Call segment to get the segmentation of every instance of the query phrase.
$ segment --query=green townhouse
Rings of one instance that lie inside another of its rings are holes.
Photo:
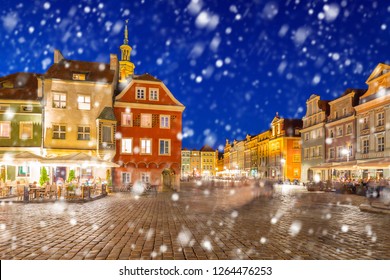
[[[16,73],[4,77],[0,77],[0,182],[4,183],[12,181],[24,181],[28,182],[33,173],[40,173],[39,165],[34,164],[34,160],[38,159],[41,153],[42,131],[42,106],[41,102],[42,98],[38,92],[38,83],[39,75],[32,73]]]

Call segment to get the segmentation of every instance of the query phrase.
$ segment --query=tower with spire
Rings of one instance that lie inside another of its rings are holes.
[[[121,53],[121,59],[119,62],[119,74],[120,82],[122,82],[126,81],[126,79],[134,74],[134,70],[135,66],[130,60],[130,57],[132,49],[128,44],[128,20],[125,21],[124,39],[123,43],[120,47]]]

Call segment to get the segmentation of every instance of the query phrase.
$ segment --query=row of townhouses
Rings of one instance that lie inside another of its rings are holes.
[[[257,135],[247,135],[246,139],[239,141],[235,140],[231,142],[227,140],[224,148],[223,157],[217,161],[218,176],[246,176],[262,178],[298,180],[305,182],[309,181],[347,178],[356,179],[390,177],[390,66],[385,64],[379,64],[370,75],[366,82],[368,89],[348,89],[339,97],[333,100],[321,100],[320,95],[312,94],[306,103],[306,113],[302,119],[287,119],[276,116],[272,121],[269,130],[264,131]]]
[[[182,113],[185,108],[173,95],[163,82],[149,74],[134,74],[134,65],[130,58],[132,49],[128,42],[128,30],[126,25],[124,33],[124,43],[120,46],[121,56],[119,62],[116,55],[110,54],[110,64],[66,59],[57,49],[54,53],[54,62],[44,74],[26,73],[16,73],[0,78],[0,182],[26,181],[27,182],[38,181],[43,166],[50,173],[50,181],[67,180],[70,171],[75,170],[78,180],[106,180],[118,186],[141,181],[159,185],[163,188],[176,188],[180,177],[181,143]]]
[[[202,177],[215,176],[218,171],[218,167],[217,165],[219,153],[218,150],[213,150],[209,145],[205,145],[199,150],[193,149],[191,150],[184,148],[181,153],[181,177],[184,179],[190,177]]]

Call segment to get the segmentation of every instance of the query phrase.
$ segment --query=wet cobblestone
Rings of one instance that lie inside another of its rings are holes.
[[[97,259],[101,260],[122,259],[199,259],[203,260],[210,259],[390,259],[390,215],[363,212],[359,211],[359,205],[365,202],[365,198],[353,195],[341,195],[333,193],[308,193],[302,187],[288,186],[277,189],[273,198],[258,196],[251,186],[231,187],[184,184],[177,198],[170,193],[162,193],[135,197],[129,193],[117,193],[96,201],[80,204],[62,202],[35,204],[0,203],[0,259]]]

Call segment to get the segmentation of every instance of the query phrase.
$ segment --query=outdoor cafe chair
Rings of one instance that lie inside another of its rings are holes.
[[[18,184],[16,185],[17,199],[19,200],[23,200],[24,190],[24,186],[20,184]]]

